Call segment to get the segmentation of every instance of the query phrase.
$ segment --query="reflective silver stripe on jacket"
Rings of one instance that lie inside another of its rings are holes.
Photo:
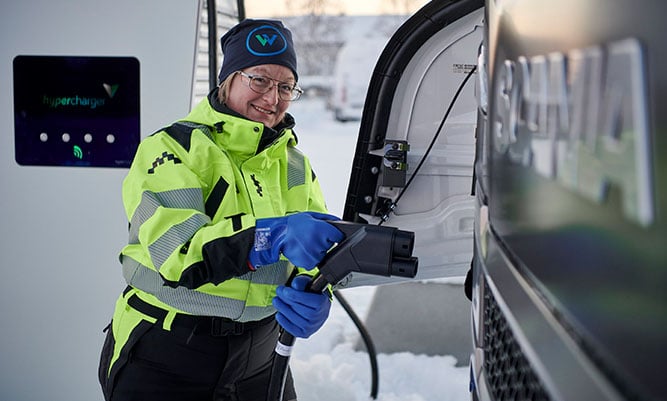
[[[205,214],[203,198],[201,189],[195,188],[187,188],[160,192],[146,191],[142,193],[142,199],[135,211],[130,224],[129,244],[139,244],[138,236],[141,225],[153,216],[160,206],[168,208],[189,209],[201,212],[180,223],[173,226],[159,238],[147,247],[154,265],[158,270],[171,254],[192,238],[199,229],[210,222],[210,218]]]
[[[135,244],[139,243],[138,238],[139,229],[144,222],[154,215],[159,206],[170,208],[189,209],[193,209],[205,214],[203,195],[201,189],[197,188],[187,188],[160,192],[143,191],[141,201],[134,213],[130,222],[129,240],[129,244]]]
[[[244,301],[204,293],[182,287],[173,288],[165,285],[163,280],[158,273],[125,255],[121,255],[123,275],[128,285],[151,294],[166,304],[191,314],[203,316],[220,316],[225,317],[243,322],[263,319],[275,313],[275,309],[270,305],[263,307],[246,306]],[[285,261],[281,261],[271,266],[265,266],[256,271],[247,273],[236,278],[260,284],[281,285],[287,281],[289,264]]]
[[[196,232],[210,221],[208,216],[199,214],[192,216],[184,222],[174,225],[157,240],[148,246],[149,253],[154,266],[159,270],[162,265],[175,250],[181,248],[187,241],[191,239]]]
[[[305,174],[305,160],[304,156],[301,152],[294,148],[288,146],[288,167],[287,176],[288,190],[296,186],[305,184],[306,175]]]

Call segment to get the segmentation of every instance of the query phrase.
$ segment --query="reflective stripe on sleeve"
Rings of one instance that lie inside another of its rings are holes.
[[[149,253],[154,266],[159,270],[163,264],[175,250],[179,249],[202,227],[207,224],[210,220],[207,215],[197,214],[182,222],[174,225],[155,241],[148,246]]]
[[[192,209],[205,214],[203,197],[201,189],[197,188],[187,188],[160,192],[143,191],[142,198],[140,203],[135,210],[130,223],[129,244],[134,244],[138,243],[138,233],[141,225],[154,215],[157,209],[161,206],[169,208],[184,209]]]
[[[288,146],[288,167],[287,176],[288,190],[296,186],[305,184],[305,157],[301,152],[294,148]]]

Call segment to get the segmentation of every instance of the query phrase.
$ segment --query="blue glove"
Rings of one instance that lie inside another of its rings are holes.
[[[295,337],[308,338],[313,334],[323,325],[327,318],[330,310],[331,302],[328,296],[322,293],[313,293],[304,291],[311,278],[305,275],[294,277],[291,287],[279,286],[276,291],[276,296],[273,300],[273,305],[278,312],[276,316],[276,320],[284,329]]]
[[[343,239],[344,235],[334,226],[326,222],[326,220],[339,220],[336,216],[315,212],[302,212],[283,217],[256,219],[255,240],[248,259],[253,268],[277,262],[281,253],[294,265],[309,270],[313,269],[322,259],[333,245]]]

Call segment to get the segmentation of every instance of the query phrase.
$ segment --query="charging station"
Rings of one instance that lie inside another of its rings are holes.
[[[99,355],[104,338],[103,330],[111,318],[115,300],[124,287],[117,256],[127,236],[127,222],[121,200],[121,185],[139,140],[189,111],[192,102],[203,1],[125,0],[26,0],[6,2],[0,7],[0,29],[3,39],[0,48],[0,107],[1,119],[0,151],[2,199],[0,214],[3,236],[0,244],[3,277],[0,281],[0,336],[0,399],[89,401],[103,399],[97,378]]]

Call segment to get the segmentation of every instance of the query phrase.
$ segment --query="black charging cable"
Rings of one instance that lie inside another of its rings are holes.
[[[333,291],[334,295],[348,315],[352,320],[357,328],[366,347],[369,357],[371,368],[371,391],[370,395],[372,399],[377,399],[379,384],[379,373],[376,350],[371,336],[358,316],[352,309],[350,305],[338,291]],[[459,96],[468,81],[477,69],[476,65],[469,71],[464,79],[459,86],[448,107],[429,146],[414,172],[397,198],[391,205],[389,211],[383,215],[378,225],[382,225],[388,218],[390,212],[394,210],[398,202],[411,184],[427,158],[439,136],[449,115]]]
[[[333,294],[356,326],[360,334],[368,353],[371,367],[371,386],[370,397],[373,399],[377,399],[379,386],[379,381],[377,355],[374,343],[368,331],[359,317],[345,298],[337,289]]]
[[[467,74],[466,76],[459,86],[448,107],[439,125],[437,130],[426,151],[403,189],[398,196],[395,201],[391,203],[387,212],[382,214],[381,220],[377,225],[381,225],[388,220],[390,214],[396,207],[399,201],[405,193],[417,175],[431,151],[441,133],[445,123],[450,113],[465,85],[476,70],[477,66],[474,66]]]

